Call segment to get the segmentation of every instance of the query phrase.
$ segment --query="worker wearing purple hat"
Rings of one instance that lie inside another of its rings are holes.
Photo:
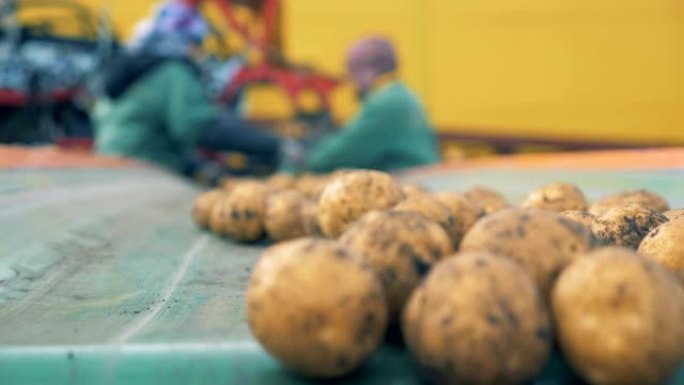
[[[437,139],[428,120],[425,110],[415,94],[410,91],[397,77],[398,59],[393,45],[389,40],[379,37],[365,39],[353,45],[348,54],[347,69],[350,78],[356,86],[363,105],[358,115],[337,133],[325,138],[308,153],[302,163],[304,169],[316,172],[327,172],[342,168],[360,168],[390,171],[436,163],[440,160]]]
[[[124,55],[112,63],[105,71],[103,83],[104,94],[98,101],[94,115],[96,126],[96,150],[102,154],[132,157],[148,161],[179,172],[192,172],[187,167],[192,156],[199,147],[219,151],[238,151],[248,154],[271,158],[286,156],[288,143],[254,128],[228,111],[221,110],[207,97],[195,59],[209,30],[209,26],[197,9],[180,0],[166,0],[151,17],[139,23]]]

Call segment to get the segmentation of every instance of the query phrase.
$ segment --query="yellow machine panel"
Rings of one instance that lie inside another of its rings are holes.
[[[562,0],[550,1],[530,0],[492,1],[468,0],[350,0],[341,1],[285,0],[284,39],[286,54],[294,60],[309,62],[327,71],[342,73],[345,50],[354,39],[371,34],[388,35],[397,42],[403,62],[403,76],[423,97],[436,124],[441,130],[488,136],[525,137],[596,142],[684,144],[684,3],[680,0]]]

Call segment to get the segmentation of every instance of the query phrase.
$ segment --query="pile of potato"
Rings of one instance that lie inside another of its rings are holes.
[[[385,339],[388,328],[400,328],[405,344],[429,381],[447,384],[526,384],[540,373],[556,344],[577,374],[591,384],[663,384],[684,362],[684,210],[671,210],[663,197],[645,190],[621,192],[591,204],[577,186],[556,182],[532,192],[518,208],[511,205],[497,192],[480,186],[464,193],[431,193],[418,186],[402,185],[387,173],[363,170],[344,170],[331,175],[294,178],[279,175],[264,181],[233,181],[196,199],[193,216],[199,225],[240,242],[254,242],[265,237],[277,243],[264,252],[253,272],[247,292],[247,316],[252,333],[263,346],[287,368],[310,378],[336,378],[354,371],[362,365]]]

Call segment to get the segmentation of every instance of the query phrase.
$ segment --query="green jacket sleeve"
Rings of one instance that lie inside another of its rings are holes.
[[[166,112],[167,127],[176,141],[187,146],[193,146],[197,144],[204,129],[214,122],[218,115],[217,107],[213,104],[205,94],[201,82],[184,64],[172,64],[168,70],[167,79],[168,83],[160,86],[167,94],[169,99],[167,104],[168,108]]]
[[[339,132],[323,140],[309,155],[307,159],[307,169],[314,172],[329,172],[339,168],[367,168],[376,163],[380,155],[377,150],[380,144],[392,134],[392,128],[397,120],[402,118],[404,114],[400,108],[395,108],[392,104],[369,101],[362,109],[359,115]]]

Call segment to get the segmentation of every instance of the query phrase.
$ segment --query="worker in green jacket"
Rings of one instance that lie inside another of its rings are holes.
[[[397,77],[397,59],[394,47],[386,38],[368,38],[354,45],[349,52],[347,63],[348,73],[358,89],[362,102],[362,106],[359,114],[338,132],[324,139],[314,146],[302,159],[301,165],[304,170],[322,173],[341,168],[360,168],[390,171],[436,163],[440,160],[437,138],[429,122],[425,111],[417,97]]]
[[[285,143],[276,137],[264,133],[227,111],[222,111],[206,96],[199,69],[194,60],[199,52],[209,26],[196,9],[179,0],[166,0],[151,18],[139,24],[134,37],[125,54],[109,65],[103,77],[104,96],[98,100],[93,116],[96,127],[96,149],[98,153],[142,159],[178,172],[188,172],[189,161],[199,148],[221,151],[235,151],[276,159],[285,153]]]

